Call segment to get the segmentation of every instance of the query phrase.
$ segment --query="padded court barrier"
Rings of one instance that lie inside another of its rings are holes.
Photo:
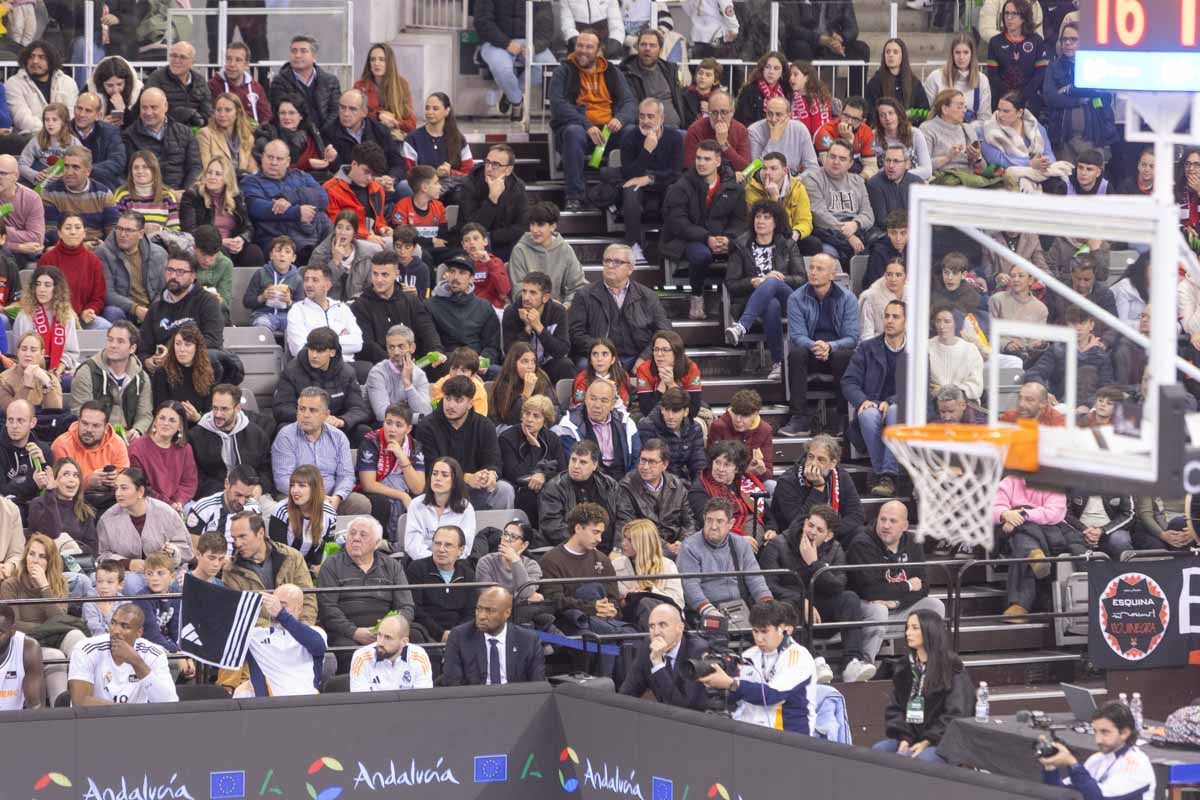
[[[636,797],[675,800],[720,796],[748,800],[802,794],[827,800],[952,797],[958,800],[1077,799],[1072,791],[919,762],[736,723],[725,719],[569,685],[517,684],[502,686],[305,697],[0,713],[0,731],[6,750],[0,773],[6,796],[252,798],[410,797],[431,800],[466,798],[538,800],[575,795],[582,798]]]

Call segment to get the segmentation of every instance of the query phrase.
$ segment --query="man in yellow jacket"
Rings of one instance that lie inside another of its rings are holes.
[[[808,193],[801,181],[789,174],[786,157],[777,151],[763,155],[761,170],[746,183],[745,198],[748,208],[763,199],[778,202],[786,211],[793,238],[801,255],[810,256],[822,252],[821,241],[811,236],[813,229],[813,221]]]

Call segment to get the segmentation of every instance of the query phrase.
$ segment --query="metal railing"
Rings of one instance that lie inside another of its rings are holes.
[[[468,28],[470,0],[404,0],[401,4],[401,24],[403,28],[414,28],[434,30],[456,31]]]
[[[343,61],[320,61],[321,68],[334,73],[345,87],[351,85],[355,77],[354,18],[354,0],[331,0],[341,4],[287,8],[236,8],[234,16],[292,17],[305,16],[343,18],[345,26],[345,55]],[[169,8],[164,43],[164,60],[138,60],[129,62],[130,66],[141,75],[166,64],[165,54],[173,42],[174,30],[173,20],[177,18],[216,17],[218,28],[216,59],[210,52],[208,62],[195,62],[194,68],[210,71],[223,69],[229,29],[228,19],[230,14],[227,0],[221,0],[216,8]],[[79,63],[63,63],[63,70],[83,69],[90,77],[97,63],[95,50],[96,36],[94,11],[96,0],[83,0],[84,12],[84,27],[82,32],[84,60]],[[266,68],[274,69],[286,64],[288,60],[271,60],[258,53],[259,59],[249,65],[250,69]],[[21,65],[14,61],[0,61],[0,73],[5,79]]]

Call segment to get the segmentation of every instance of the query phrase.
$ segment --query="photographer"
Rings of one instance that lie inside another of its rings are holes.
[[[873,749],[936,763],[946,763],[937,755],[937,747],[951,719],[966,716],[973,707],[974,688],[958,656],[948,648],[945,623],[941,615],[926,608],[908,614],[905,629],[905,639],[909,650],[908,664],[897,667],[893,680],[893,693],[885,712],[885,728],[888,738],[875,744]]]
[[[743,653],[743,667],[738,677],[731,677],[719,666],[715,666],[712,673],[698,680],[709,689],[727,690],[729,702],[737,702],[732,715],[735,720],[812,736],[815,714],[813,691],[816,683],[814,659],[806,649],[790,638],[788,628],[794,619],[794,613],[781,601],[770,600],[756,603],[749,612],[755,645]]]
[[[1118,702],[1110,702],[1095,711],[1091,718],[1094,740],[1098,752],[1092,755],[1081,765],[1064,744],[1056,740],[1049,742],[1054,749],[1054,754],[1038,759],[1043,767],[1043,783],[1074,788],[1087,800],[1152,800],[1156,795],[1156,779],[1153,767],[1148,757],[1136,746],[1137,730],[1132,714],[1126,705]],[[1067,778],[1061,775],[1059,767],[1067,767]]]
[[[634,660],[620,689],[620,693],[629,696],[640,697],[648,690],[652,691],[656,701],[670,705],[704,711],[707,707],[707,698],[704,686],[694,680],[685,680],[678,665],[690,659],[700,658],[708,649],[707,644],[701,637],[691,634],[686,635],[682,614],[678,608],[670,604],[664,603],[657,606],[650,612],[648,624],[650,639],[639,644]]]

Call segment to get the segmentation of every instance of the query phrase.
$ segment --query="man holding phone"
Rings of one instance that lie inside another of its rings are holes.
[[[130,465],[128,451],[124,440],[114,432],[108,421],[108,414],[103,404],[95,400],[88,400],[81,405],[78,412],[79,419],[53,442],[51,450],[55,460],[65,457],[73,458],[79,465],[84,487],[86,501],[100,512],[114,505],[116,479],[119,472]]]

